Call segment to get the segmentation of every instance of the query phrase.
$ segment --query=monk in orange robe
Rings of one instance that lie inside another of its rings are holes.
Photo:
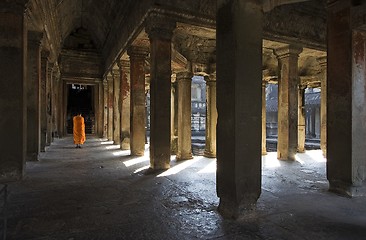
[[[81,148],[81,145],[84,144],[85,140],[86,140],[85,131],[85,127],[84,118],[80,115],[82,114],[79,114],[73,117],[73,130],[74,144],[76,144],[76,148]]]

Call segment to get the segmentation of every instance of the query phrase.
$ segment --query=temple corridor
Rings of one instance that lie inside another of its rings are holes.
[[[81,149],[75,149],[71,137],[56,139],[40,157],[40,162],[27,162],[26,169],[27,173],[22,181],[9,184],[7,239],[171,239],[364,239],[366,232],[366,212],[365,197],[353,198],[343,198],[329,192],[325,174],[325,160],[319,150],[298,154],[295,162],[276,160],[276,153],[270,153],[262,158],[262,194],[258,201],[256,211],[236,221],[223,219],[217,210],[219,200],[216,196],[215,175],[216,159],[196,156],[191,160],[177,162],[173,155],[170,169],[148,174],[146,170],[149,165],[148,145],[145,145],[145,157],[134,157],[109,141],[88,136],[86,143]]]

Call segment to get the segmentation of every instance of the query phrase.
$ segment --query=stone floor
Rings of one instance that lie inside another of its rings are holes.
[[[262,193],[255,212],[237,221],[222,219],[217,211],[218,201],[215,188],[215,160],[197,156],[192,160],[180,162],[172,161],[172,168],[158,174],[144,174],[144,170],[149,166],[148,151],[145,157],[131,158],[128,151],[122,151],[109,142],[94,138],[88,139],[82,149],[75,149],[70,137],[56,140],[41,157],[41,162],[28,162],[26,168],[26,177],[21,182],[9,184],[7,239],[63,239],[67,240],[88,239],[210,239],[366,239],[366,198],[361,197],[352,199],[338,196],[327,191],[328,185],[325,176],[325,161],[319,151],[308,151],[304,154],[298,154],[298,161],[292,162],[277,161],[275,153],[271,153],[263,158],[263,176]]]

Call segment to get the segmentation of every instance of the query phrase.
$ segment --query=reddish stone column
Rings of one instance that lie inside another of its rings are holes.
[[[178,86],[178,130],[178,146],[177,157],[176,155],[177,160],[185,160],[192,159],[191,133],[191,85],[193,74],[190,72],[181,72],[176,74],[176,79]]]
[[[131,109],[130,102],[130,96],[131,98],[130,91],[131,93],[130,86],[130,65],[129,61],[125,60],[121,60],[123,61],[120,61],[121,81],[121,98],[120,100],[122,105],[121,106],[121,131],[120,135],[121,139],[121,149],[124,150],[129,150],[130,148],[130,107]]]
[[[262,146],[262,155],[266,155],[267,154],[266,145],[266,82],[263,82],[262,85]]]
[[[146,21],[146,31],[149,35],[150,43],[151,74],[150,97],[151,116],[150,139],[150,167],[153,169],[166,169],[170,167],[170,153],[171,149],[170,145],[171,137],[170,129],[171,105],[171,51],[171,40],[175,23],[171,20],[163,17],[155,13],[151,13]]]
[[[365,195],[366,160],[365,162],[366,150],[366,129],[365,125],[366,113],[366,57],[365,53],[366,49],[366,33],[360,29],[365,29],[364,14],[364,5],[355,6],[354,1],[348,0],[341,1],[332,1],[332,3],[328,4],[327,13],[328,34],[327,35],[328,46],[327,59],[327,102],[330,103],[327,107],[327,176],[329,183],[330,190],[342,194],[350,196],[361,195]]]
[[[262,94],[261,90],[262,82],[262,1],[217,0],[217,7],[217,82],[217,109],[218,113],[217,128],[217,193],[220,200],[219,211],[225,218],[238,218],[254,208],[261,192],[261,110]]]
[[[204,156],[210,158],[215,158],[216,156],[216,132],[217,118],[216,95],[216,73],[212,74],[208,75],[210,76],[205,77],[206,83],[206,124],[205,122],[206,128],[205,134],[206,138],[205,145]]]
[[[108,93],[108,112],[107,131],[107,136],[109,141],[113,141],[113,103],[114,103],[113,96],[113,78],[111,74],[109,74],[107,75]]]
[[[321,149],[324,157],[326,157],[327,147],[326,135],[327,131],[327,57],[322,57],[318,59],[318,61],[321,67],[321,117],[320,115],[321,121]]]
[[[52,106],[54,105],[52,97],[53,93],[52,82],[53,72],[53,68],[54,64],[49,62],[48,61],[47,73],[46,90],[46,94],[45,98],[46,102],[46,119],[47,123],[46,130],[46,146],[48,146],[51,144],[52,140],[53,125],[52,122]]]
[[[45,50],[41,50],[41,76],[40,97],[40,113],[41,129],[40,136],[41,134],[40,143],[40,151],[43,152],[45,151],[47,132],[47,85],[48,79],[47,81],[48,75],[48,61],[49,51]]]
[[[113,84],[113,136],[114,144],[120,144],[120,123],[121,125],[120,118],[120,86],[121,80],[120,75],[120,71],[118,66],[116,66],[116,68],[112,70]]]
[[[34,32],[30,31],[28,34],[28,47],[27,78],[27,161],[37,161],[41,143],[40,139],[41,135],[41,123],[40,102],[41,68],[41,41],[43,34],[38,32]]]
[[[131,87],[130,112],[131,116],[130,127],[130,143],[131,155],[138,156],[144,155],[145,145],[145,121],[146,117],[145,106],[145,69],[144,71],[145,64],[145,60],[148,53],[148,49],[133,46],[128,49],[128,54],[130,58],[130,67]]]
[[[306,125],[305,118],[306,114],[305,111],[305,90],[306,86],[303,86],[299,85],[298,90],[298,144],[297,151],[300,153],[304,153],[305,151],[305,138],[306,134],[305,129],[305,123]]]
[[[109,111],[108,104],[108,83],[107,78],[103,80],[103,138],[108,138],[108,109]]]
[[[278,91],[278,135],[277,154],[277,158],[281,160],[295,160],[295,156],[297,151],[298,141],[298,86],[299,82],[298,69],[298,59],[299,55],[302,51],[302,48],[296,46],[291,45],[277,49],[274,52],[278,59],[279,78]]]
[[[3,1],[0,7],[0,71],[1,75],[0,82],[0,111],[1,115],[0,128],[0,159],[0,183],[6,183],[12,181],[19,180],[22,176],[25,168],[26,148],[27,139],[26,136],[27,132],[26,123],[27,119],[26,90],[26,70],[25,65],[27,57],[26,40],[27,38],[25,30],[24,15],[25,6],[17,1]]]

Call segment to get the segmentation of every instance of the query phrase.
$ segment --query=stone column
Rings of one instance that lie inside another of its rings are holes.
[[[205,77],[206,83],[206,120],[205,127],[206,125],[205,134],[205,139],[206,137],[205,145],[204,156],[210,158],[215,158],[216,156],[216,131],[217,119],[216,96],[216,73],[212,74],[209,74],[211,75]]]
[[[100,80],[97,85],[98,93],[98,107],[97,105],[98,112],[97,112],[95,117],[96,119],[97,132],[97,136],[101,138],[103,137],[104,121],[104,94],[103,81]]]
[[[103,138],[108,138],[108,109],[109,111],[108,104],[108,83],[107,78],[103,80]]]
[[[299,82],[298,69],[298,59],[299,55],[302,51],[302,48],[293,45],[289,45],[275,50],[274,52],[278,59],[279,78],[278,91],[278,135],[277,154],[277,158],[281,160],[295,160],[295,156],[297,151],[298,141],[298,86]]]
[[[120,135],[121,139],[121,149],[124,150],[129,150],[130,148],[130,107],[131,109],[130,102],[130,65],[129,61],[125,60],[121,61],[120,60],[121,80],[121,97],[122,99],[120,100],[122,104],[121,109],[121,131]]]
[[[114,144],[120,144],[120,123],[121,125],[120,118],[120,82],[121,84],[120,71],[117,65],[117,69],[113,69],[112,71],[113,81],[113,136]]]
[[[306,114],[305,113],[305,90],[306,86],[299,85],[298,90],[298,144],[297,151],[300,153],[304,153],[305,151],[305,135],[306,137],[305,126],[306,122],[305,121]]]
[[[50,145],[52,141],[52,134],[53,130],[52,119],[52,105],[54,104],[53,101],[52,97],[53,91],[51,84],[53,73],[53,68],[54,64],[49,62],[48,65],[47,72],[46,91],[46,97],[45,95],[46,103],[46,118],[47,122],[46,133],[46,146],[50,146]]]
[[[185,160],[192,159],[191,132],[191,85],[193,74],[190,72],[181,72],[176,74],[176,79],[178,86],[178,143],[177,160]]]
[[[267,154],[266,145],[266,84],[264,81],[262,84],[262,146],[262,155],[266,155]]]
[[[176,24],[170,19],[163,17],[156,13],[150,13],[150,14],[146,21],[146,27],[145,29],[149,37],[150,43],[151,74],[150,97],[150,115],[151,119],[150,136],[150,168],[155,169],[166,169],[170,167],[170,148],[171,135],[170,131],[171,103],[171,48],[171,41],[174,28]]]
[[[111,74],[110,73],[107,75],[108,89],[108,112],[107,131],[107,136],[109,141],[113,141],[113,102],[114,102],[113,97],[113,78]]]
[[[361,195],[365,194],[366,160],[365,162],[366,150],[366,129],[365,125],[366,113],[366,83],[365,79],[366,73],[366,62],[365,47],[366,35],[364,31],[356,29],[365,28],[364,19],[364,5],[355,6],[354,1],[348,0],[342,1],[333,1],[327,5],[327,22],[328,28],[327,43],[328,47],[327,58],[327,101],[330,103],[327,108],[327,177],[329,182],[330,190],[342,194],[350,196]]]
[[[216,33],[217,39],[217,109],[218,113],[217,128],[217,194],[220,199],[219,212],[225,217],[236,218],[255,208],[256,203],[261,193],[261,106],[262,96],[261,92],[262,80],[262,22],[263,14],[261,1],[251,1],[217,0],[217,7]]]
[[[17,1],[3,1],[0,7],[0,71],[1,75],[0,82],[0,111],[1,115],[0,128],[0,162],[0,182],[1,184],[21,179],[24,172],[25,164],[26,149],[27,137],[26,139],[27,130],[26,126],[27,116],[26,81],[25,82],[26,68],[25,66],[27,58],[26,40],[27,40],[24,14],[25,6]]]
[[[29,31],[28,34],[28,47],[27,80],[27,161],[37,161],[40,150],[41,125],[40,114],[40,96],[41,74],[41,46],[42,33]]]
[[[173,74],[172,78],[171,87],[171,153],[172,155],[176,155],[178,150],[178,88],[176,80],[176,74]]]
[[[40,95],[40,122],[41,126],[40,133],[41,138],[40,139],[40,151],[43,152],[45,151],[47,132],[47,85],[48,79],[47,81],[48,75],[48,58],[49,54],[50,54],[48,50],[42,50],[41,53],[41,76]]]
[[[53,71],[52,82],[52,88],[51,86],[52,92],[52,103],[53,101],[52,108],[52,120],[53,128],[52,126],[53,131],[52,134],[53,138],[59,136],[58,121],[59,123],[58,110],[61,107],[58,105],[59,93],[59,89],[60,75],[57,64],[54,66],[55,70]]]
[[[320,145],[321,143],[321,149],[324,157],[326,157],[327,147],[326,135],[327,131],[327,60],[326,56],[318,59],[318,61],[321,67],[321,114],[320,118],[321,124],[321,140]]]
[[[130,112],[131,116],[130,127],[130,143],[131,155],[136,156],[140,156],[144,155],[145,147],[145,121],[146,117],[145,106],[145,69],[144,71],[145,63],[145,59],[148,53],[148,49],[133,46],[128,49],[128,54],[130,58],[130,67],[131,87]]]

